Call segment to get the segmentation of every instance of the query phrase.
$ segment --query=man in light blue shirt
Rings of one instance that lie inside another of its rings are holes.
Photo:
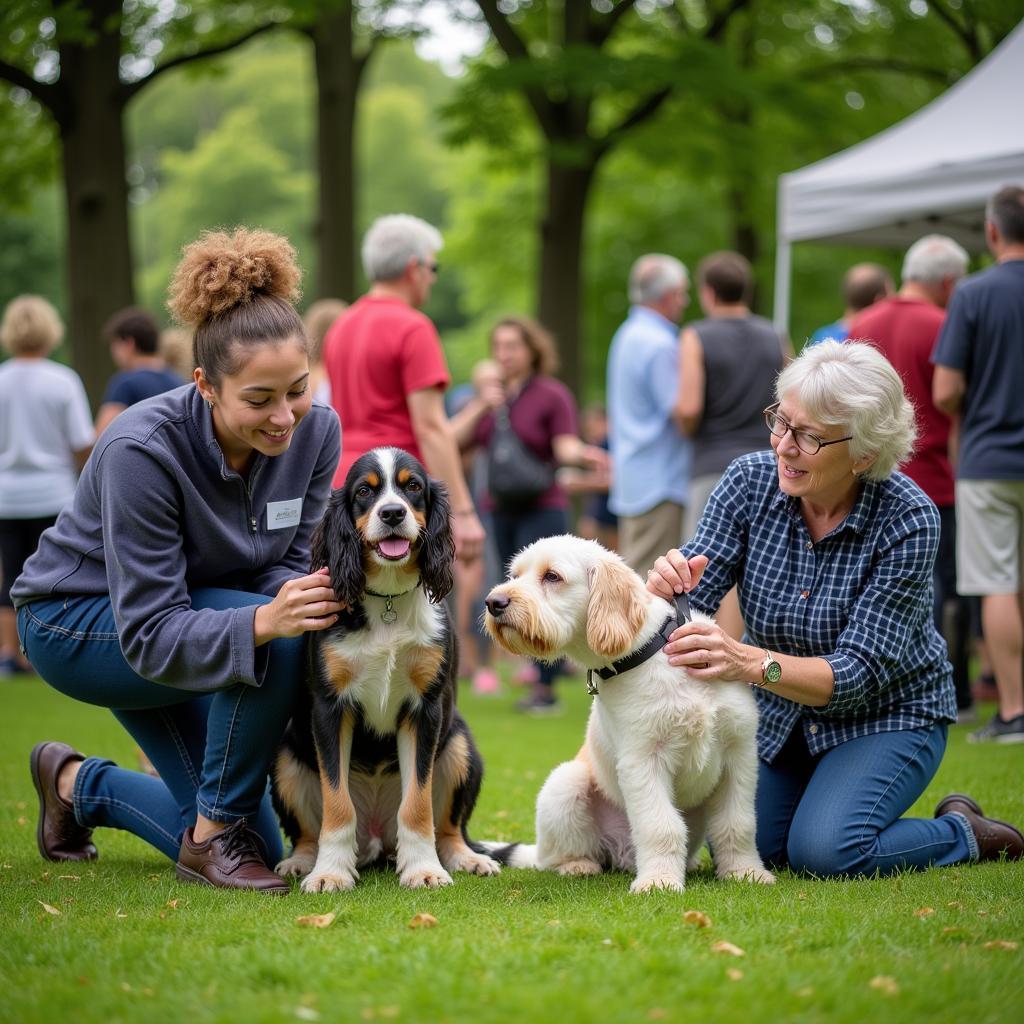
[[[630,313],[613,338],[607,364],[607,389],[613,474],[609,508],[619,516],[620,551],[627,563],[638,572],[646,572],[658,556],[681,543],[683,515],[688,493],[692,444],[682,433],[673,416],[679,381],[677,324],[687,304],[689,281],[685,266],[674,257],[650,253],[639,258],[631,269],[629,280]]]

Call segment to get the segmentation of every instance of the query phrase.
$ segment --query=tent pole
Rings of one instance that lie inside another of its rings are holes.
[[[779,237],[777,244],[773,314],[773,320],[776,331],[788,338],[790,297],[791,287],[791,263],[792,255],[790,242]]]

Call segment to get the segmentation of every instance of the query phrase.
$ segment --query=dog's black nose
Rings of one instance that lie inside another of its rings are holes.
[[[406,515],[406,509],[404,505],[395,503],[382,506],[378,511],[379,518],[388,526],[396,526],[402,522]]]
[[[484,602],[488,611],[494,618],[499,618],[510,604],[510,598],[503,594],[489,595]]]

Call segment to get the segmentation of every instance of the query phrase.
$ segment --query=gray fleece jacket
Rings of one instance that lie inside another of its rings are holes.
[[[254,606],[228,610],[192,609],[189,591],[207,586],[274,595],[285,580],[309,573],[310,537],[324,510],[340,453],[340,429],[335,411],[317,402],[297,428],[288,451],[271,458],[257,453],[246,479],[228,467],[214,434],[212,416],[193,383],[129,407],[102,434],[82,474],[73,499],[46,533],[11,590],[15,607],[62,595],[109,594],[121,648],[129,665],[142,677],[176,688],[204,692],[237,683],[260,686],[266,669],[267,646],[254,647]]]

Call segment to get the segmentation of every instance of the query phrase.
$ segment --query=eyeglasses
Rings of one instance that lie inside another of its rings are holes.
[[[795,428],[777,413],[778,403],[764,409],[765,422],[771,433],[777,437],[782,438],[788,433],[792,433],[793,439],[799,449],[807,455],[816,455],[822,448],[853,439],[852,435],[826,442],[816,435],[808,431]]]
[[[439,272],[440,266],[436,261],[429,261],[421,260],[419,265],[423,266],[432,272],[432,274],[436,276]]]

